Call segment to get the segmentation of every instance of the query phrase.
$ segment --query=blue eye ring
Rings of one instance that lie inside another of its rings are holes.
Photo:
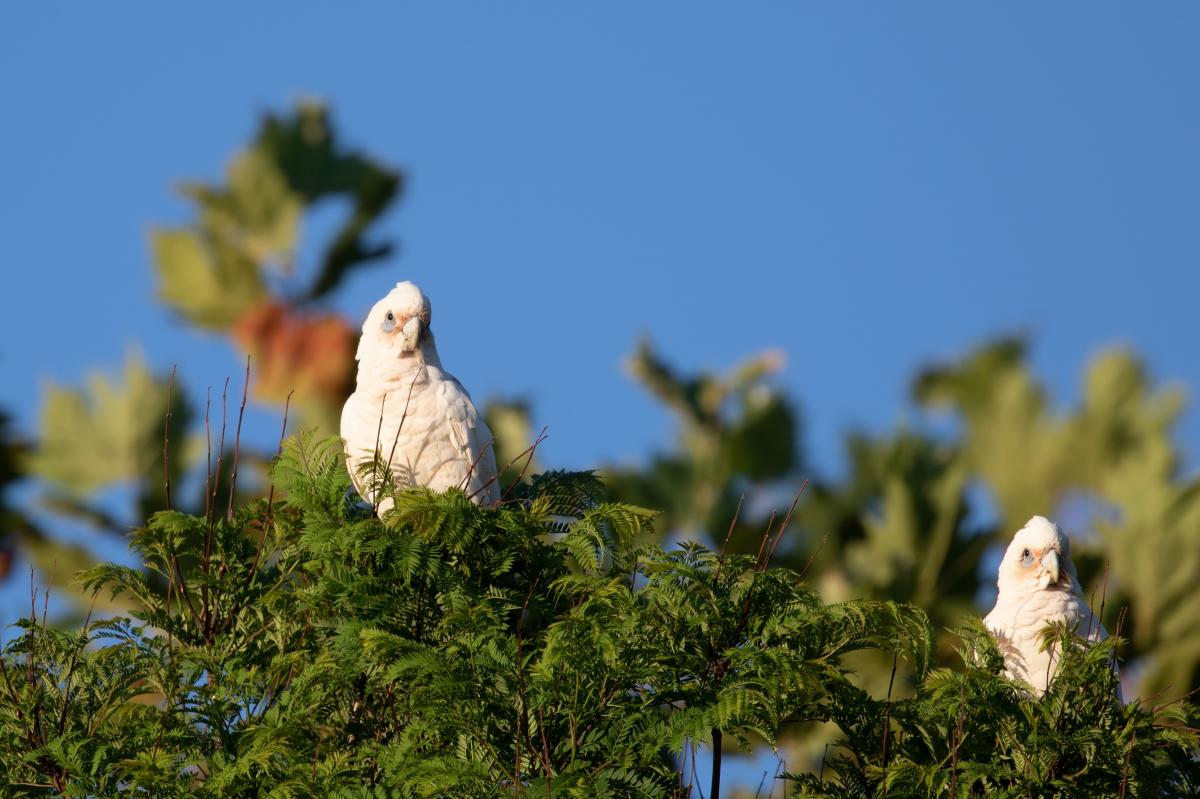
[[[1034,559],[1032,554],[1028,548],[1025,548],[1022,553],[1022,565],[1028,568],[1032,566],[1034,562]]]
[[[394,313],[390,310],[386,312],[384,321],[381,326],[381,329],[386,333],[391,333],[396,327],[396,319]]]

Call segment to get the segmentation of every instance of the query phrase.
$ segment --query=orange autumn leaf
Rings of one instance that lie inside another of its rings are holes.
[[[351,391],[354,372],[355,333],[342,317],[331,314],[302,313],[277,301],[266,301],[251,308],[239,318],[232,329],[233,338],[254,360],[254,396],[261,400],[282,402],[293,389],[298,400],[315,400],[329,406],[339,406]]]

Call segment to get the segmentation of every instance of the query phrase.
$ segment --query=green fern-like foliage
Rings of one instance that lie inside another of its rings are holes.
[[[1134,787],[1182,784],[1184,771],[1168,755],[1187,752],[1187,730],[1164,730],[1111,702],[1099,713],[1082,712],[1066,682],[1052,703],[1030,704],[987,668],[928,672],[932,648],[929,624],[922,611],[889,602],[859,601],[825,604],[795,572],[769,564],[777,537],[765,536],[757,556],[725,554],[692,543],[668,551],[653,543],[651,511],[607,500],[591,473],[549,473],[512,487],[499,507],[479,507],[460,491],[393,490],[394,506],[379,518],[352,497],[339,442],[291,439],[275,465],[272,493],[229,516],[158,512],[132,538],[144,569],[102,564],[79,576],[85,590],[124,597],[133,614],[89,623],[78,633],[55,631],[31,613],[4,649],[0,710],[0,796],[209,797],[688,796],[694,787],[677,763],[691,747],[773,742],[785,723],[835,720],[847,733],[846,754],[824,774],[800,779],[800,789],[844,795],[847,784],[944,795],[947,773],[967,790],[1000,784],[1034,762],[1044,786],[1069,776],[1053,759],[1086,751],[1107,759],[1095,780],[1126,774]],[[843,656],[870,648],[907,662],[924,687],[916,700],[892,704],[857,689]],[[991,726],[954,733],[955,714],[969,702],[991,703]],[[1092,676],[1109,673],[1101,656],[1089,652],[1067,659]],[[874,761],[873,740],[881,728],[895,728],[891,755]],[[1067,744],[1048,739],[1069,711],[1075,718]],[[1008,748],[998,761],[987,756],[993,740]],[[959,763],[948,772],[945,754],[953,748]],[[1093,761],[1069,760],[1075,774]]]
[[[1195,707],[1179,702],[1122,704],[1113,667],[1113,640],[1087,647],[1064,626],[1047,629],[1047,643],[1063,653],[1059,671],[1044,697],[1032,696],[1025,685],[1002,676],[1003,658],[982,624],[975,620],[960,631],[962,669],[938,668],[927,673],[914,698],[882,703],[851,689],[830,703],[828,717],[846,733],[840,748],[831,751],[819,774],[788,775],[799,786],[798,795],[816,797],[1175,797],[1200,795],[1200,762],[1196,758],[1197,731]]]

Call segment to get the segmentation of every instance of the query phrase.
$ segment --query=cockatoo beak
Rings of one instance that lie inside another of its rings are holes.
[[[418,348],[422,330],[422,320],[418,317],[411,317],[403,326],[400,332],[401,348],[401,352],[406,354],[413,352]]]
[[[1060,566],[1057,552],[1050,548],[1042,557],[1041,562],[1042,572],[1040,577],[1041,587],[1044,589],[1050,585],[1058,583],[1060,576]]]

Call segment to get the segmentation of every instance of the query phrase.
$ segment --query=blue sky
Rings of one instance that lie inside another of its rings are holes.
[[[1005,331],[1030,334],[1036,368],[1062,402],[1073,399],[1084,362],[1104,345],[1124,344],[1145,355],[1155,377],[1200,386],[1196,341],[1200,202],[1200,6],[1193,3],[858,3],[352,4],[265,3],[8,5],[0,13],[0,235],[4,244],[0,320],[0,404],[33,432],[45,381],[76,384],[90,368],[117,369],[131,346],[164,371],[177,362],[193,392],[241,371],[225,341],[194,334],[156,304],[146,245],[148,228],[188,218],[172,187],[184,179],[216,179],[261,112],[309,95],[328,100],[345,139],[409,173],[409,191],[380,232],[401,242],[401,256],[354,278],[333,307],[356,319],[398,279],[414,279],[433,297],[442,359],[476,395],[528,395],[551,436],[542,450],[546,462],[573,467],[640,458],[667,439],[669,419],[619,370],[622,357],[646,333],[683,367],[725,367],[752,350],[780,347],[790,356],[781,380],[803,404],[807,447],[817,469],[836,471],[846,429],[884,429],[913,414],[905,393],[913,369]],[[1192,464],[1200,444],[1200,419],[1192,408],[1180,428]],[[248,437],[269,442],[278,430],[273,410],[253,417]]]

